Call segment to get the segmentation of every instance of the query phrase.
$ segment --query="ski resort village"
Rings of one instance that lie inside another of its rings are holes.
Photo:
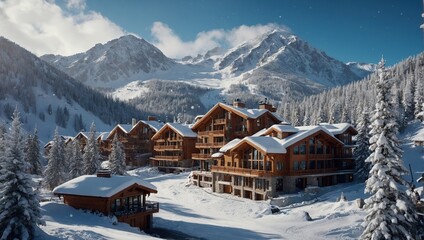
[[[82,239],[86,240],[111,239],[236,239],[325,239],[424,240],[424,81],[423,2],[394,0],[352,1],[296,0],[164,1],[32,0],[0,0],[0,239]]]

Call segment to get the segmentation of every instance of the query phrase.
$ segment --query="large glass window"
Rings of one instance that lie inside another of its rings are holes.
[[[315,138],[310,138],[309,143],[309,153],[311,154],[315,154]]]
[[[283,162],[279,161],[277,163],[276,169],[277,167],[277,171],[282,171],[283,169]]]

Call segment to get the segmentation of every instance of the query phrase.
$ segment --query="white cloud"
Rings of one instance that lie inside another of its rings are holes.
[[[85,9],[86,8],[86,4],[85,0],[67,0],[67,8],[70,9],[75,9],[81,11]]]
[[[103,43],[125,34],[124,30],[97,12],[84,12],[85,5],[85,1],[81,0],[68,0],[67,7],[78,11],[73,13],[67,12],[59,7],[54,1],[48,0],[0,0],[0,35],[5,37],[38,55],[50,53],[65,55],[69,55],[88,50],[97,43]]]
[[[191,56],[195,56],[200,53],[201,54],[216,47],[234,47],[239,45],[246,41],[248,41],[258,37],[263,34],[274,29],[285,29],[286,31],[290,31],[288,28],[280,25],[273,24],[249,26],[243,25],[229,30],[217,29],[198,33],[195,40],[191,41],[184,41],[167,25],[161,22],[155,22],[151,28],[151,32],[153,39],[152,43],[162,51],[169,57],[175,58],[179,58],[190,55]]]

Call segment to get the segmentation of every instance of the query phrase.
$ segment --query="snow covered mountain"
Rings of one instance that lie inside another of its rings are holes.
[[[168,58],[158,49],[143,39],[138,38],[132,35],[126,35],[103,44],[97,44],[86,52],[67,57],[63,57],[58,55],[43,55],[42,59],[51,63],[71,76],[91,86],[100,86],[106,82],[131,79],[139,75],[167,70],[176,63]]]
[[[79,82],[53,67],[21,47],[0,36],[0,122],[10,122],[13,110],[17,107],[21,114],[21,118],[27,131],[32,132],[36,126],[42,141],[50,140],[56,126],[60,126],[59,133],[63,135],[73,135],[83,129],[88,129],[91,123],[95,122],[98,131],[110,130],[116,122],[130,122],[132,117],[140,118],[141,112],[127,104],[111,99]]]
[[[129,35],[111,41],[103,45],[99,44],[86,52],[67,57],[48,55],[42,56],[43,59],[75,78],[93,87],[109,91],[116,97],[120,99],[131,100],[138,106],[144,109],[141,105],[152,106],[154,90],[148,82],[161,80],[174,81],[190,86],[207,88],[207,92],[196,96],[193,105],[202,105],[206,108],[222,99],[231,100],[236,97],[251,103],[261,100],[266,97],[277,104],[283,99],[299,98],[316,93],[335,86],[343,85],[362,78],[373,70],[367,69],[362,65],[349,65],[328,56],[323,52],[314,48],[296,36],[283,30],[275,29],[251,41],[246,42],[234,48],[227,50],[215,48],[205,54],[192,57],[188,56],[180,60],[169,59],[156,48],[142,39]],[[156,109],[159,115],[163,114],[160,109]],[[167,110],[167,114],[176,114]]]

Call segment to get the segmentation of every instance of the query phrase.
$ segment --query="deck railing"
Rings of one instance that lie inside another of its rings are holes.
[[[113,214],[114,215],[118,217],[132,215],[144,212],[158,212],[159,208],[159,203],[157,202],[149,202],[151,201],[147,202],[146,203],[144,207],[140,206],[135,208],[131,208],[123,210],[112,212]]]

